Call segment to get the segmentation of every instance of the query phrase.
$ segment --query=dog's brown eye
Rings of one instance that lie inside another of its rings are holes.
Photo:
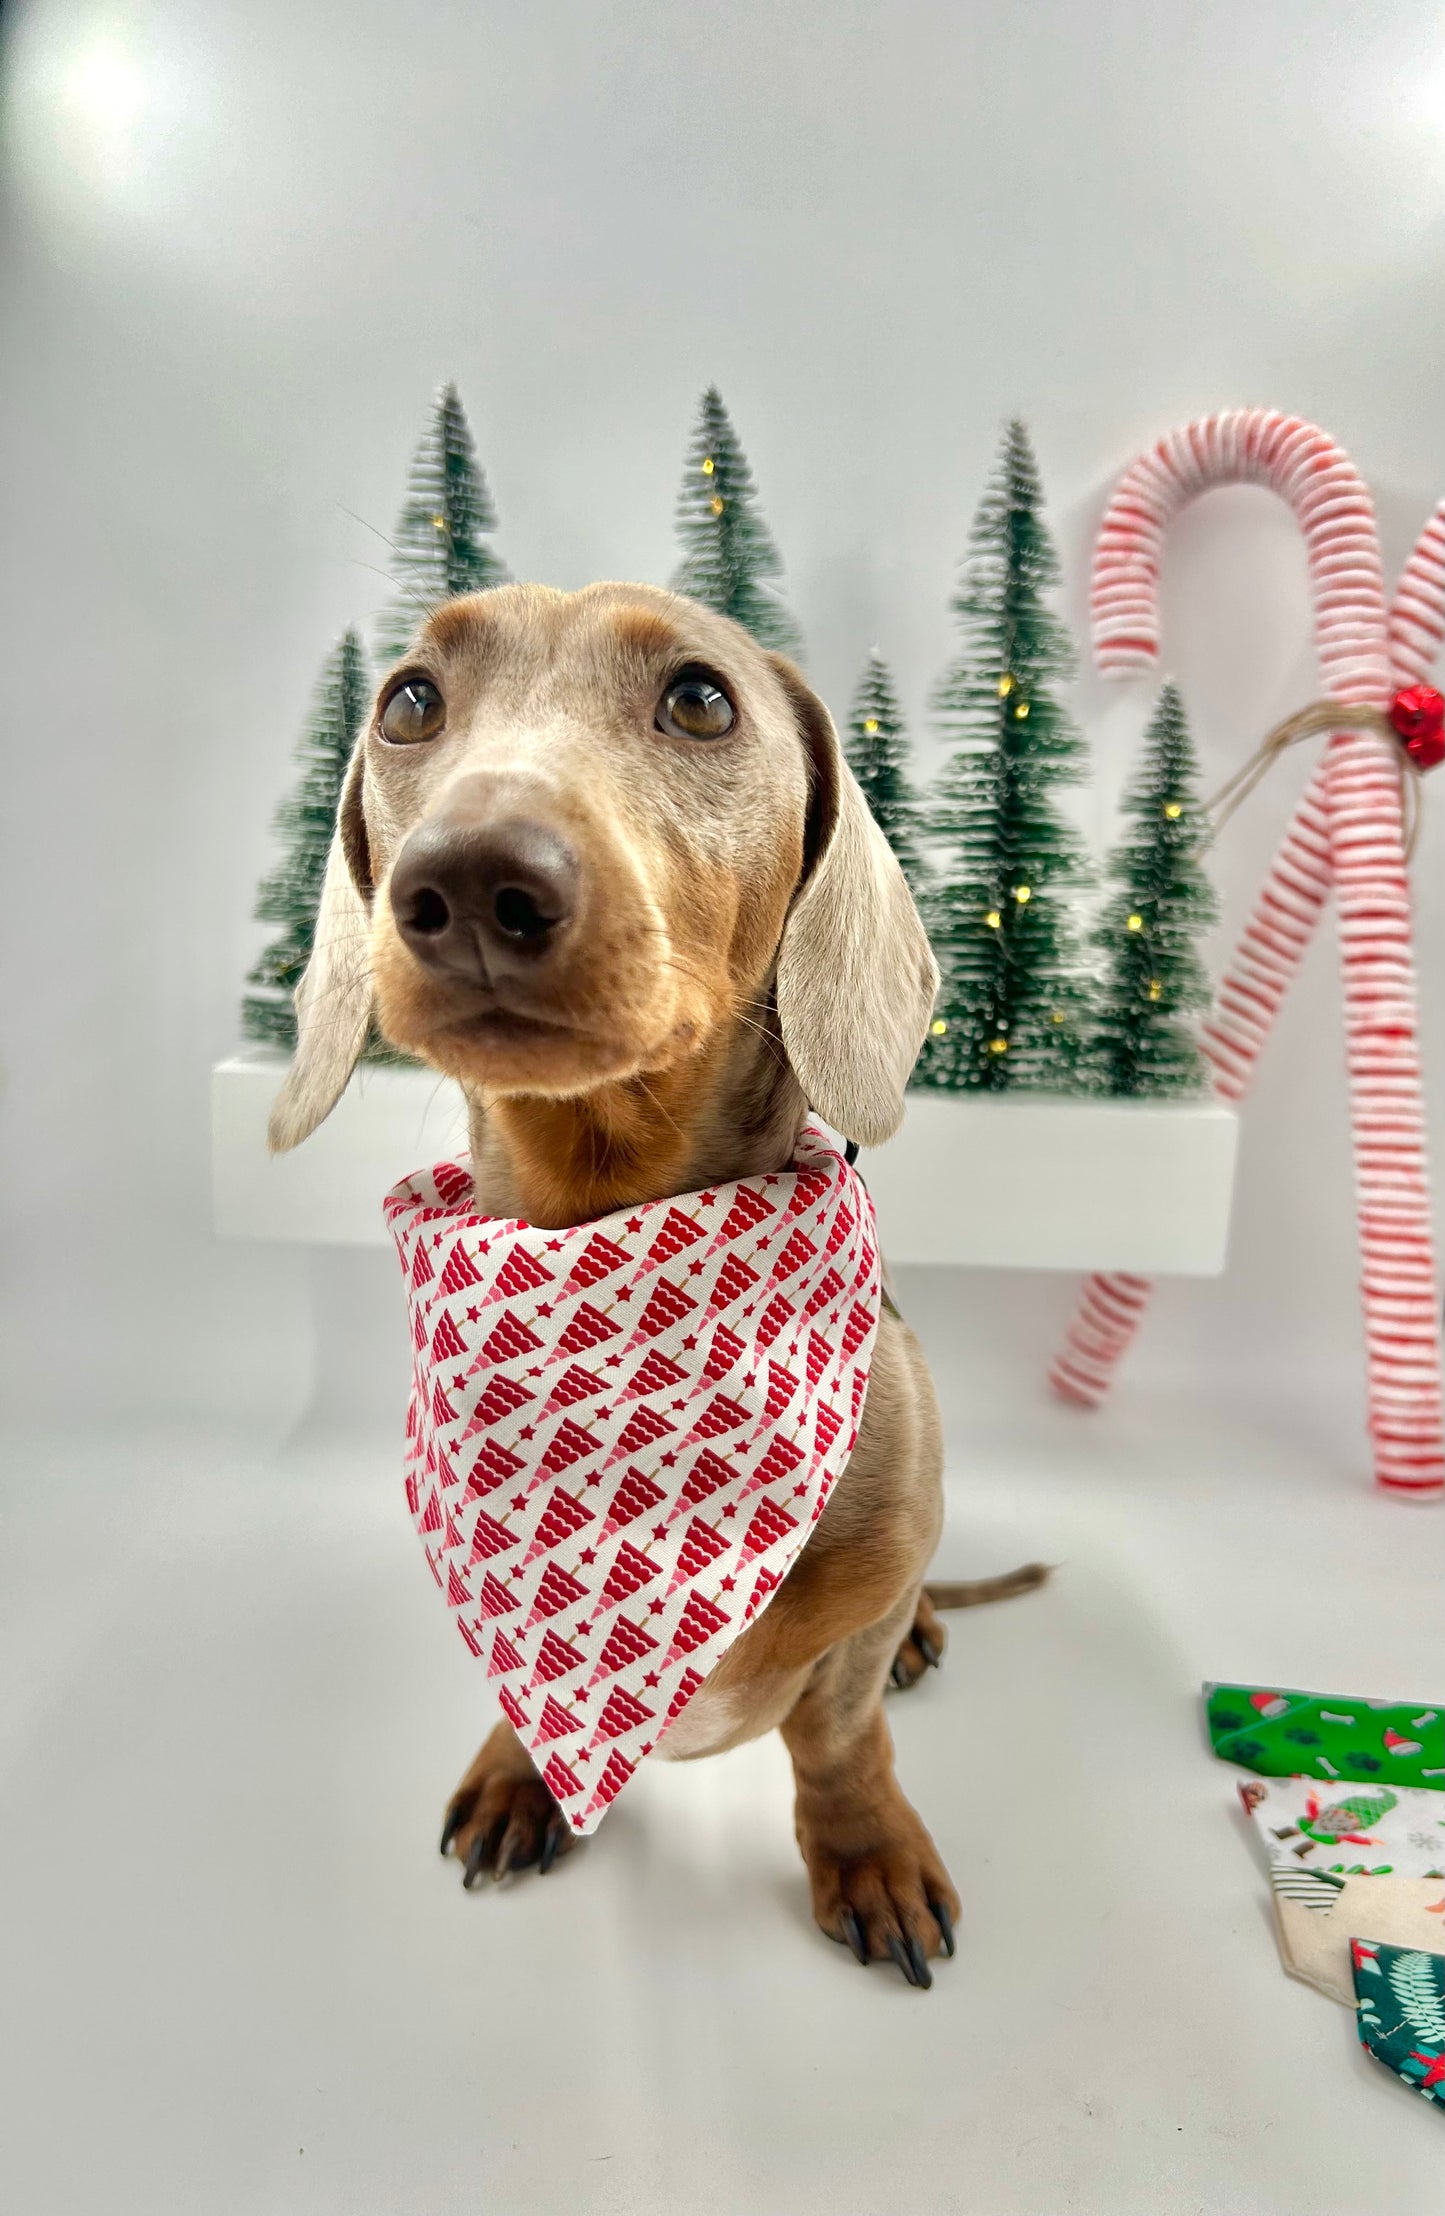
[[[712,677],[702,672],[685,672],[670,685],[659,703],[656,719],[657,727],[670,736],[699,740],[716,739],[728,734],[736,720],[733,706],[727,695]]]
[[[426,678],[413,677],[400,684],[387,701],[380,720],[381,733],[388,741],[398,744],[418,743],[434,737],[442,728],[445,718],[445,705],[439,690]]]

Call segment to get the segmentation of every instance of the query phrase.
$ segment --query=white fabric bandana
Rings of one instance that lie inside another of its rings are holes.
[[[872,1205],[865,1187],[821,1124],[808,1122],[790,1169],[628,1209],[575,1228],[550,1231],[474,1213],[470,1166],[446,1162],[399,1185],[384,1204],[406,1277],[415,1356],[405,1458],[408,1501],[433,1574],[472,1653],[484,1661],[504,1709],[576,1834],[587,1834],[736,1638],[768,1603],[820,1515],[858,1436],[882,1294]]]

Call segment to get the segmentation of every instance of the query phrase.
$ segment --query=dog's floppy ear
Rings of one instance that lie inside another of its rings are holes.
[[[768,658],[784,688],[810,752],[812,787],[805,873],[786,920],[777,959],[777,1002],[785,1050],[812,1109],[844,1136],[870,1146],[890,1138],[902,1121],[904,1088],[928,1028],[938,982],[937,966],[903,874],[844,759],[830,716],[790,663],[777,655]]]
[[[321,892],[312,955],[296,993],[298,1040],[292,1063],[269,1117],[268,1138],[272,1152],[288,1151],[310,1135],[329,1113],[343,1092],[366,1041],[372,1005],[369,901],[372,891],[371,866],[362,806],[364,738],[347,769]]]

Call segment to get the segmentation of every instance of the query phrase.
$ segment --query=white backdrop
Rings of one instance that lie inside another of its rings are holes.
[[[1032,423],[1081,629],[1089,536],[1112,477],[1146,439],[1192,413],[1253,401],[1308,414],[1348,444],[1377,494],[1392,569],[1445,485],[1445,24],[1425,0],[1366,10],[1339,0],[832,4],[440,0],[160,0],[128,6],[40,0],[7,10],[3,274],[5,755],[3,1354],[12,1406],[69,1421],[163,1408],[289,1420],[309,1385],[312,1279],[340,1306],[328,1382],[350,1400],[401,1350],[387,1260],[216,1246],[207,1230],[206,1072],[233,1043],[254,889],[315,670],[339,629],[385,597],[383,542],[433,386],[454,376],[473,419],[513,573],[573,587],[597,576],[666,576],[680,463],[700,386],[718,381],[751,455],[822,691],[841,707],[873,642],[893,661],[914,723],[951,640],[945,600],[1005,413]],[[1174,1287],[1134,1362],[1136,1390],[1184,1365],[1261,1366],[1299,1393],[1358,1372],[1352,1212],[1332,939],[1293,994],[1248,1113],[1233,1269],[1225,1286]],[[1303,559],[1292,520],[1262,493],[1212,495],[1176,531],[1165,588],[1169,664],[1183,681],[1211,779],[1314,689]],[[976,1280],[911,1287],[984,1395],[1045,1360],[1070,1292],[1063,1282]],[[1441,776],[1416,867],[1425,1046],[1437,1147],[1445,1096]],[[1307,765],[1281,768],[1218,857],[1231,937]],[[1078,691],[1098,751],[1100,840],[1147,702]]]

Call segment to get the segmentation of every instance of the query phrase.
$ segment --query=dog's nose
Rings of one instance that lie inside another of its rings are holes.
[[[541,823],[518,819],[480,825],[444,821],[422,825],[407,840],[392,871],[390,897],[398,931],[414,955],[428,967],[480,984],[531,967],[554,948],[574,914],[578,879],[577,855],[564,839]]]

